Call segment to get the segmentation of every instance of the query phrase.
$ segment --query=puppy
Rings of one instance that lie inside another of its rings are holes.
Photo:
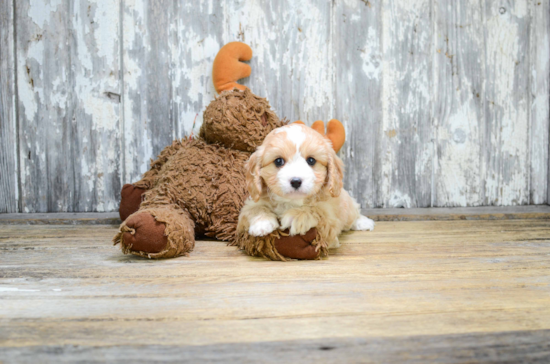
[[[329,248],[339,247],[338,235],[345,230],[373,230],[374,221],[360,214],[359,205],[343,188],[343,164],[334,151],[330,141],[318,132],[302,124],[295,123],[274,130],[267,136],[263,143],[250,158],[246,165],[246,180],[250,196],[240,213],[238,229],[246,229],[251,236],[264,236],[277,229],[289,229],[290,235],[302,235],[315,226],[323,241],[327,243]]]

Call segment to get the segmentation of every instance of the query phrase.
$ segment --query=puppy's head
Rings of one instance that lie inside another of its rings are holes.
[[[288,200],[301,199],[323,193],[336,197],[341,193],[343,180],[343,164],[334,151],[329,140],[316,131],[304,125],[294,123],[274,130],[266,138],[263,143],[251,157],[247,164],[247,184],[249,192],[253,200],[258,201],[263,194],[269,192]]]

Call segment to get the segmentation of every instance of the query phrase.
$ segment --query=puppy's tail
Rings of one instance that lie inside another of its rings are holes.
[[[316,121],[312,124],[311,128],[323,135],[330,140],[334,149],[336,153],[340,150],[343,145],[345,141],[346,134],[345,133],[345,129],[343,125],[339,120],[335,119],[331,119],[327,124],[327,130],[325,135],[325,126],[323,121],[321,120]],[[305,124],[301,121],[296,121],[296,123]]]
[[[221,93],[223,91],[237,89],[242,90],[246,89],[246,86],[238,84],[236,81],[242,78],[248,77],[251,73],[251,67],[240,61],[249,61],[252,57],[252,49],[247,45],[241,42],[230,42],[222,47],[218,53],[214,61],[212,74],[213,78],[213,82],[217,93]]]

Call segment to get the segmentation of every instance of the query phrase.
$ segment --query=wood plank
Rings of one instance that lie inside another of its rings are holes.
[[[149,169],[150,160],[155,158],[164,147],[171,144],[174,139],[189,135],[192,131],[196,135],[202,123],[202,112],[216,94],[211,81],[211,71],[213,59],[223,44],[222,35],[224,25],[223,16],[223,9],[218,1],[195,4],[170,1],[159,1],[139,0],[123,4],[123,28],[124,94],[124,182],[129,183],[139,180],[142,174]],[[196,117],[196,126],[192,129]]]
[[[435,220],[485,220],[508,219],[546,219],[550,218],[550,206],[546,205],[528,205],[526,206],[515,206],[511,207],[493,206],[476,207],[430,208],[413,208],[405,209],[401,208],[367,209],[362,209],[362,214],[376,221],[412,221]]]
[[[379,134],[380,148],[376,152],[380,159],[382,167],[376,181],[381,192],[380,201],[383,207],[426,207],[432,205],[432,159],[433,155],[431,110],[432,106],[432,82],[433,36],[431,2],[427,0],[399,1],[384,2],[382,6],[383,81],[381,105],[383,117],[381,121],[383,134]]]
[[[529,39],[530,45],[529,53],[530,73],[530,134],[530,203],[535,204],[549,201],[548,197],[550,180],[548,179],[549,163],[548,155],[550,127],[550,38],[550,3],[543,1],[532,1],[530,5],[531,19]]]
[[[486,57],[485,78],[484,109],[486,121],[483,148],[485,172],[485,193],[483,197],[483,205],[517,205],[529,203],[530,176],[529,159],[529,126],[530,94],[529,81],[530,77],[529,56],[529,1],[523,0],[510,3],[506,1],[496,1],[485,4],[482,10],[485,22]]]
[[[344,181],[346,190],[364,207],[384,207],[384,197],[381,188],[382,165],[379,153],[384,136],[382,127],[383,115],[380,107],[382,91],[382,8],[379,2],[361,2],[337,1],[333,11],[333,28],[334,90],[335,116],[342,121],[346,129],[347,139],[340,154],[346,166]]]
[[[25,225],[46,224],[51,225],[79,225],[83,224],[102,225],[120,225],[121,221],[118,212],[104,213],[40,213],[26,214],[22,213],[12,214],[0,214],[0,225],[22,224]]]
[[[14,15],[13,2],[9,1],[2,1],[0,5],[0,121],[0,169],[3,173],[0,173],[0,213],[10,213],[19,212],[18,199],[17,138],[17,134],[15,100],[15,67],[16,69],[14,50]]]
[[[111,0],[107,2],[90,0],[73,3],[54,2],[46,4],[23,1],[17,3],[16,9],[18,74],[17,78],[20,140],[22,212],[64,211],[112,211],[116,209],[120,196],[120,173],[117,158],[120,153],[119,132],[119,119],[120,85],[119,81],[118,0]]]
[[[170,49],[172,84],[172,95],[171,106],[176,138],[181,138],[192,133],[197,136],[203,119],[203,112],[216,95],[211,76],[213,61],[220,48],[224,45],[223,36],[225,27],[223,1],[217,0],[213,1],[187,2],[174,1],[173,18],[171,28],[174,43]]]
[[[301,120],[309,125],[319,119],[326,121],[340,116],[334,114],[332,43],[331,32],[331,2],[299,2],[287,0],[264,2],[237,0],[225,4],[225,14],[226,29],[224,33],[224,43],[232,41],[243,41],[252,47],[254,55],[250,63],[252,70],[251,76],[243,81],[255,94],[267,98],[279,117],[285,117],[292,121]]]
[[[142,174],[149,169],[150,160],[156,157],[165,146],[170,145],[175,138],[174,122],[171,110],[172,89],[170,49],[174,41],[172,28],[175,24],[173,15],[173,2],[168,0],[155,2],[143,0],[122,3],[123,18],[122,36],[123,78],[124,84],[123,99],[124,119],[123,132],[124,152],[123,156],[124,174],[123,183],[129,183],[139,180]]]
[[[117,228],[106,226],[40,226],[4,225],[0,230],[0,288],[3,303],[0,309],[0,360],[34,358],[38,355],[65,355],[74,359],[84,355],[105,355],[114,360],[133,348],[153,358],[175,355],[186,346],[190,360],[200,358],[199,352],[213,351],[222,357],[245,354],[244,347],[280,348],[293,347],[292,352],[302,353],[312,350],[336,352],[341,359],[345,352],[356,353],[376,349],[385,358],[395,355],[437,356],[442,358],[491,351],[494,358],[503,353],[510,355],[524,349],[540,356],[547,352],[548,332],[550,328],[550,290],[547,283],[550,278],[550,219],[519,220],[379,222],[373,232],[355,232],[342,235],[342,247],[332,251],[329,259],[314,261],[273,262],[246,256],[235,248],[216,241],[198,241],[195,251],[188,257],[158,261],[123,255],[109,241]],[[399,346],[397,353],[387,353],[379,347],[390,347],[390,342]],[[202,351],[189,346],[206,345]]]
[[[193,346],[157,345],[136,345],[95,347],[95,348],[66,345],[58,345],[47,347],[30,347],[23,351],[18,348],[9,348],[0,353],[0,358],[10,362],[21,362],[37,356],[45,360],[56,360],[69,358],[74,361],[87,361],[92,356],[113,362],[126,361],[138,362],[143,359],[174,362],[243,362],[266,363],[294,362],[309,363],[329,362],[366,363],[394,362],[405,363],[423,363],[427,362],[450,363],[468,362],[483,363],[497,363],[510,362],[537,363],[550,361],[549,346],[550,334],[548,330],[534,330],[497,333],[451,334],[452,335],[367,338],[336,338],[312,340],[289,340],[241,344],[237,343]]]
[[[484,204],[484,186],[483,159],[479,156],[485,153],[484,146],[485,125],[484,90],[485,69],[484,12],[476,1],[465,0],[456,2],[454,6],[444,2],[435,2],[434,36],[436,47],[435,52],[434,77],[435,101],[433,118],[437,152],[434,156],[434,206],[476,206]]]
[[[550,219],[550,205],[529,205],[525,206],[503,207],[497,206],[466,208],[457,207],[453,208],[390,208],[362,209],[362,213],[376,221],[414,221],[437,220],[489,220],[512,219]],[[117,225],[121,223],[117,212],[111,213],[41,213],[27,214],[23,213],[9,214],[0,214],[0,225],[37,225],[41,224],[54,225]]]

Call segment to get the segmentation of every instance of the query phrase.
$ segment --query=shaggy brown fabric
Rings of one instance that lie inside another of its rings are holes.
[[[125,184],[121,191],[121,200],[119,210],[119,214],[122,221],[126,220],[129,216],[138,210],[141,203],[142,194],[147,190],[143,188],[138,188],[131,184]]]
[[[244,165],[249,157],[249,153],[228,149],[218,145],[207,144],[202,140],[182,140],[180,149],[163,165],[158,176],[155,186],[143,195],[140,211],[152,207],[160,207],[172,205],[186,212],[195,223],[196,233],[223,240],[233,239],[240,210],[248,196],[245,183]]]
[[[238,231],[236,235],[236,241],[232,244],[237,246],[251,256],[261,257],[273,260],[287,261],[286,258],[299,259],[319,259],[323,256],[328,256],[328,248],[326,243],[322,241],[315,228],[308,231],[304,236],[289,236],[288,232],[277,230],[266,236],[262,237],[258,237],[250,236],[246,230]],[[277,250],[277,246],[281,247],[281,251]],[[314,247],[312,251],[309,246]]]
[[[261,144],[269,132],[276,128],[288,124],[285,120],[281,121],[271,109],[268,101],[255,95],[248,89],[241,92],[237,90],[231,91],[224,91],[214,100],[209,104],[204,113],[204,118],[199,135],[208,143],[218,143],[228,148],[235,149],[243,151],[254,152],[257,146]]]
[[[164,148],[159,155],[156,160],[152,160],[149,171],[145,172],[141,180],[137,182],[133,183],[134,186],[148,190],[154,186],[158,178],[158,174],[161,169],[164,165],[172,156],[176,154],[183,145],[181,141],[177,140],[174,140],[171,145]]]

